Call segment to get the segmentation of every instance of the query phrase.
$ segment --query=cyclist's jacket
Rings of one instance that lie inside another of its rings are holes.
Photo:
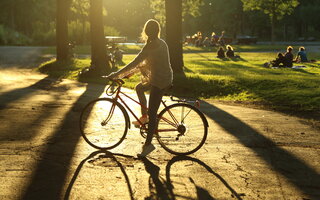
[[[146,44],[133,61],[115,73],[119,78],[124,77],[135,72],[140,71],[142,76],[142,82],[146,83],[150,83],[152,85],[162,89],[166,88],[172,84],[173,74],[170,62],[169,55],[168,47],[165,41],[161,39],[158,39]]]

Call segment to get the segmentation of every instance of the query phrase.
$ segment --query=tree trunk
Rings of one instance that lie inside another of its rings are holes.
[[[57,45],[56,51],[57,57],[57,61],[64,61],[68,59],[68,15],[70,7],[70,0],[57,0],[57,4],[56,21],[56,47]]]
[[[274,44],[275,40],[275,24],[276,18],[275,14],[273,14],[270,19],[271,21],[271,44]]]
[[[283,36],[284,41],[287,41],[288,37],[287,39],[288,32],[287,34],[287,24],[284,24],[283,27],[284,30],[283,31],[284,35]]]
[[[166,40],[168,44],[170,55],[170,60],[174,73],[183,73],[183,65],[184,67],[183,59],[182,38],[182,0],[166,0],[165,2],[166,16]]]
[[[86,40],[86,36],[85,27],[86,20],[85,17],[82,16],[81,18],[82,28],[82,32],[81,43],[82,45],[85,44]]]
[[[104,36],[103,17],[103,5],[102,0],[90,0],[90,19],[91,41],[91,64],[96,72],[101,75],[102,74],[107,74],[110,70],[110,66],[108,62],[107,63],[106,45]]]

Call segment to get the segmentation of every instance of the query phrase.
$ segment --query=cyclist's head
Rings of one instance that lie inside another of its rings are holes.
[[[155,39],[160,37],[160,26],[159,22],[153,19],[149,19],[145,24],[141,36],[142,34],[142,39],[145,41],[151,41]]]

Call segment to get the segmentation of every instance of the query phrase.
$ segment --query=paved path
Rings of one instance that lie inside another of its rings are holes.
[[[100,85],[85,84],[67,80],[57,80],[31,70],[39,59],[34,59],[39,53],[39,49],[30,48],[23,51],[18,48],[7,52],[17,52],[21,50],[22,57],[16,57],[14,53],[9,53],[17,60],[15,61],[2,49],[1,55],[12,62],[8,64],[1,60],[0,67],[0,199],[113,199],[117,200],[132,199],[247,199],[288,199],[293,200],[320,199],[320,139],[319,130],[312,126],[313,122],[279,113],[264,110],[219,104],[209,100],[201,102],[201,109],[206,115],[209,122],[209,135],[206,143],[202,149],[188,157],[176,157],[168,153],[155,142],[157,149],[144,161],[132,158],[140,151],[143,139],[134,128],[130,130],[126,139],[120,146],[110,152],[99,152],[87,145],[80,136],[78,125],[79,114],[83,106],[90,100],[103,95],[104,87]],[[30,59],[34,62],[22,64]],[[29,58],[22,56],[29,52]]]

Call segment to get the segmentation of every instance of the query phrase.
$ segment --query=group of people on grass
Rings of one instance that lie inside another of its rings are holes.
[[[199,31],[191,37],[188,38],[187,37],[185,42],[188,44],[191,44],[197,47],[219,47],[217,53],[217,58],[221,58],[222,59],[227,57],[228,58],[240,58],[240,56],[237,56],[235,55],[233,47],[230,45],[226,45],[226,42],[224,37],[225,33],[225,31],[222,31],[220,36],[216,35],[213,31],[210,38],[208,37],[203,38],[202,32],[200,31]]]
[[[293,51],[293,47],[288,45],[287,50],[284,54],[279,52],[276,59],[271,61],[272,62],[268,63],[268,66],[277,67],[286,67],[291,68],[293,67],[293,63],[302,63],[309,62],[306,52],[304,47],[300,47],[298,52],[295,58],[292,52]]]
[[[225,32],[226,31],[222,31],[221,35],[219,36],[214,33],[216,32],[212,32],[211,36],[207,37],[208,36],[204,37],[201,31],[196,32],[193,36],[186,38],[186,39],[185,43],[195,45],[193,46],[200,47],[207,47],[224,46],[225,44],[224,36]]]
[[[286,67],[291,68],[293,67],[293,63],[297,63],[314,62],[314,60],[308,60],[307,55],[307,54],[304,47],[300,47],[298,52],[295,58],[292,52],[294,47],[288,45],[286,53],[281,53],[279,52],[276,59],[269,62],[264,65],[267,67],[271,67],[269,66],[276,67]],[[223,47],[224,46],[220,46],[217,52],[217,58],[223,59],[224,58],[240,58],[240,56],[236,56],[233,48],[230,44],[226,46],[226,52]]]

